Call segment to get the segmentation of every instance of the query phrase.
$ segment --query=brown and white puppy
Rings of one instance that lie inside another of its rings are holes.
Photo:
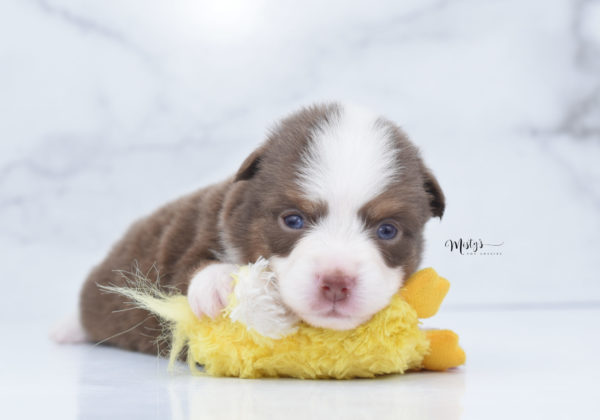
[[[355,328],[386,306],[405,278],[416,270],[422,254],[424,225],[430,217],[443,215],[445,203],[443,194],[435,178],[423,163],[416,148],[394,123],[357,108],[335,104],[307,107],[282,120],[258,149],[247,158],[235,176],[223,182],[198,191],[169,204],[134,224],[101,264],[94,269],[83,286],[80,303],[80,320],[88,340],[106,342],[123,348],[155,353],[161,330],[156,319],[142,309],[124,310],[130,308],[122,296],[100,292],[98,285],[119,285],[123,281],[114,270],[131,271],[134,261],[143,272],[155,266],[160,273],[160,285],[174,287],[186,294],[195,314],[214,317],[222,309],[231,290],[231,273],[237,265],[255,261],[260,257],[267,258],[278,280],[282,301],[302,320],[315,326],[339,329]]]

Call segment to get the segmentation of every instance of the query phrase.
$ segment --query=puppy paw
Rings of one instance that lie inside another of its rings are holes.
[[[205,315],[215,319],[227,305],[228,298],[232,291],[233,281],[231,274],[237,270],[237,266],[233,264],[215,263],[204,268],[195,273],[190,283],[187,295],[190,306],[195,315],[199,318]]]
[[[60,322],[53,327],[49,334],[50,339],[59,344],[73,344],[87,342],[87,336],[77,314],[73,314]]]

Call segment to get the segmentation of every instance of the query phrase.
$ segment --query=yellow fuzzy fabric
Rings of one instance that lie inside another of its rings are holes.
[[[450,331],[442,330],[422,331],[419,327],[419,312],[424,318],[433,315],[437,310],[449,287],[448,282],[437,275],[433,269],[425,269],[411,276],[402,290],[392,298],[390,305],[375,315],[366,323],[353,330],[339,331],[313,327],[301,322],[297,332],[279,339],[265,337],[228,317],[229,308],[214,320],[208,318],[198,319],[191,310],[185,296],[168,296],[155,291],[151,293],[132,290],[118,291],[134,299],[142,306],[169,322],[172,339],[171,359],[173,363],[184,348],[188,347],[188,361],[193,372],[200,373],[195,365],[200,364],[209,375],[248,378],[272,377],[321,378],[331,378],[342,379],[404,372],[413,369],[443,370],[465,363],[464,353],[458,345],[458,337]]]

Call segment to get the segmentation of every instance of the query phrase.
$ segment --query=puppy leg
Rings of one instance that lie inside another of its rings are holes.
[[[232,291],[233,281],[231,274],[235,272],[237,268],[235,264],[217,263],[213,263],[197,271],[193,276],[187,292],[188,300],[192,310],[199,318],[205,315],[214,318],[218,316],[223,308],[227,305],[228,298]]]
[[[80,321],[78,314],[72,314],[54,326],[49,334],[50,339],[59,344],[72,344],[87,342],[87,336]]]

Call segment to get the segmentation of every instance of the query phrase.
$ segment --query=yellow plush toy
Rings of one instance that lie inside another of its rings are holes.
[[[450,330],[420,330],[418,318],[428,318],[436,313],[449,288],[449,282],[440,276],[431,268],[424,269],[411,276],[399,293],[394,296],[389,306],[373,316],[371,320],[353,330],[341,331],[313,327],[296,319],[279,306],[278,312],[272,310],[261,320],[251,295],[245,294],[243,285],[261,282],[261,297],[277,289],[266,262],[260,260],[255,264],[242,267],[234,276],[236,283],[229,305],[217,319],[198,319],[191,310],[184,295],[170,296],[156,290],[143,292],[132,289],[119,289],[118,291],[134,299],[139,305],[156,314],[167,322],[172,338],[170,358],[172,364],[186,347],[188,362],[193,372],[202,373],[196,367],[201,364],[209,375],[248,378],[270,377],[327,378],[339,379],[365,377],[423,369],[439,371],[465,364],[465,354],[458,344],[458,336]],[[277,328],[265,327],[264,320],[280,317]]]

